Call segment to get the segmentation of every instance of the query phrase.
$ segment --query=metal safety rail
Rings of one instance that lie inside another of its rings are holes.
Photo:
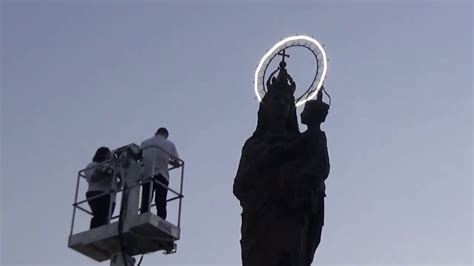
[[[177,226],[180,230],[181,220],[182,200],[184,196],[183,193],[184,171],[185,162],[181,159],[176,157],[160,147],[156,145],[153,145],[141,150],[154,149],[154,156],[156,156],[156,151],[159,150],[168,154],[174,160],[179,162],[179,166],[172,166],[168,168],[169,172],[180,168],[180,177],[179,192],[154,179],[142,176],[141,175],[136,184],[126,186],[128,188],[121,187],[116,191],[105,192],[89,198],[78,201],[79,188],[81,184],[81,179],[86,179],[86,171],[106,165],[112,166],[114,178],[112,182],[116,182],[116,177],[119,166],[119,159],[114,157],[113,159],[103,162],[95,166],[86,168],[79,171],[77,177],[73,208],[72,218],[70,230],[70,236],[73,236],[76,214],[76,210],[78,209],[91,216],[93,215],[92,212],[81,206],[90,201],[103,196],[108,195],[115,196],[125,190],[123,189],[130,189],[138,186],[142,186],[148,183],[154,182],[154,183],[166,188],[169,191],[175,195],[171,198],[167,199],[167,202],[178,200],[178,213]],[[113,202],[111,199],[109,209],[109,221],[119,218],[120,215],[112,216],[112,206]],[[150,206],[150,212],[152,207],[156,206],[156,204],[151,204],[152,192],[151,194],[152,186],[149,186],[150,190],[148,202],[148,206]],[[154,177],[155,161],[153,157],[152,175]],[[140,207],[138,207],[136,212],[140,211]],[[143,170],[143,159],[141,163]]]

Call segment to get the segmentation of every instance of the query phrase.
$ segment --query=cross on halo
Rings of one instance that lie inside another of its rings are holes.
[[[291,56],[286,54],[286,49],[283,49],[283,50],[277,53],[277,55],[281,55],[282,57],[282,62],[285,62],[285,57],[289,57]]]

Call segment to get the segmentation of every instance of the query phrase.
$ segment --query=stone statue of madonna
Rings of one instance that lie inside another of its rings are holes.
[[[241,248],[243,266],[297,266],[310,265],[319,242],[323,223],[325,180],[329,173],[329,161],[325,134],[321,131],[319,126],[325,119],[329,106],[320,100],[308,101],[302,114],[302,122],[308,126],[308,131],[300,133],[297,119],[294,94],[295,84],[285,67],[286,63],[281,61],[278,76],[269,78],[267,82],[267,92],[259,105],[257,128],[251,137],[245,142],[233,187],[234,194],[239,200],[242,207]]]

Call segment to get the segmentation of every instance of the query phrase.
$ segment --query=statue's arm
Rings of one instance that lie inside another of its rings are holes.
[[[330,172],[330,162],[328,150],[327,143],[327,139],[325,133],[323,133],[323,139],[324,151],[324,155],[323,176],[325,181],[328,177]]]
[[[285,186],[297,184],[306,185],[319,185],[327,179],[330,171],[329,156],[327,146],[327,142],[324,132],[319,139],[309,138],[303,139],[303,137],[299,138],[291,143],[289,149],[295,149],[294,154],[289,153],[292,159],[285,162],[282,169],[283,171],[279,179],[280,185]],[[313,152],[307,150],[309,149],[313,151]]]
[[[262,187],[265,182],[265,175],[262,174],[262,171],[268,163],[268,147],[261,142],[248,140],[244,145],[241,156],[236,176],[234,180],[233,189],[234,195],[240,200],[257,192],[258,188]]]

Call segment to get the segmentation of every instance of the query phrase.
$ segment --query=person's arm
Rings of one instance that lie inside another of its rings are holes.
[[[177,167],[181,166],[181,165],[180,161],[179,161],[175,159],[170,159],[170,162],[169,162],[173,167]]]
[[[106,165],[98,165],[91,177],[91,181],[96,183],[101,182],[109,182],[113,175],[113,169],[108,164]]]
[[[117,186],[117,190],[120,190],[122,187],[123,183],[122,176],[121,177],[120,173],[117,173],[115,177],[116,184]]]
[[[172,142],[171,145],[170,151],[171,155],[169,163],[174,167],[178,167],[181,166],[181,162],[180,164],[178,153],[176,148],[174,144]]]

